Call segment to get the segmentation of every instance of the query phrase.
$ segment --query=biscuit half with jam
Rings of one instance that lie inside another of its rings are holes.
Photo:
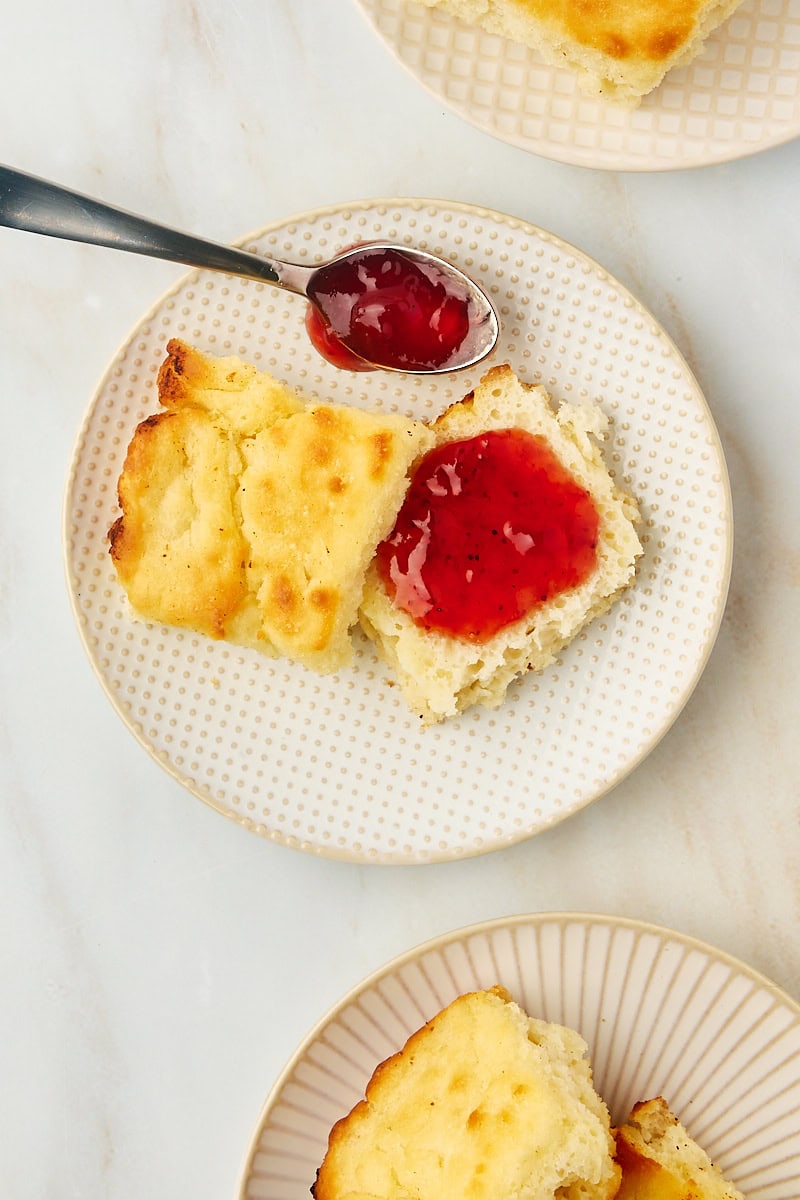
[[[392,534],[382,543],[368,572],[360,613],[361,624],[392,669],[411,708],[429,725],[475,706],[498,707],[513,680],[525,671],[545,669],[586,624],[607,610],[632,582],[642,548],[636,531],[640,516],[635,501],[614,479],[603,460],[601,445],[608,419],[596,405],[552,404],[543,386],[522,383],[508,365],[491,368],[471,395],[448,409],[432,426],[438,444],[416,464],[409,490]]]

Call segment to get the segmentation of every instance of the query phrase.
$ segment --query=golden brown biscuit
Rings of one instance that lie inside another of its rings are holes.
[[[246,600],[245,564],[249,551],[242,535],[233,482],[241,471],[241,458],[234,440],[203,410],[178,409],[155,415],[140,424],[130,444],[117,492],[122,513],[110,530],[110,553],[133,608],[144,617],[169,624],[186,625],[216,639],[225,636],[231,617]]]
[[[582,88],[591,94],[634,105],[662,81],[667,71],[696,57],[708,35],[732,13],[742,0],[421,0],[429,7],[438,7],[467,22],[536,49],[548,63],[576,70]]]
[[[612,1200],[619,1182],[607,1109],[594,1089],[584,1040],[572,1030],[527,1017],[502,988],[462,995],[410,1038],[402,1050],[377,1068],[367,1086],[365,1099],[334,1126],[314,1188],[315,1200],[442,1200],[447,1197],[491,1200]]]
[[[727,1180],[672,1113],[662,1096],[636,1105],[625,1123],[616,1132],[617,1160],[623,1172],[617,1200],[744,1200],[742,1194]]]
[[[393,415],[380,415],[334,405],[308,404],[271,377],[236,358],[211,359],[175,339],[159,374],[159,398],[166,409],[138,426],[130,445],[118,487],[121,515],[110,531],[110,553],[134,611],[148,619],[187,627],[211,636],[293,658],[321,671],[334,671],[353,657],[349,631],[356,619],[365,571],[377,545],[390,528],[407,486],[408,466],[433,438],[424,425]]]
[[[382,535],[389,530],[406,488],[409,462],[430,436],[425,428],[399,418],[379,418],[358,409],[320,405],[275,423],[242,444],[244,467],[238,484],[242,529],[249,548],[247,572],[257,596],[264,636],[284,655],[318,665],[333,644],[344,644],[350,627],[355,621],[366,568]]]
[[[252,436],[280,419],[304,410],[306,403],[288,387],[253,365],[235,356],[215,357],[205,355],[178,339],[171,339],[167,346],[167,355],[159,370],[158,381],[158,401],[166,409],[199,408],[217,416],[226,428],[241,436]]]

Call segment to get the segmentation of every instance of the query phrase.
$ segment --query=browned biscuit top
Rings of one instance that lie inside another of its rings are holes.
[[[520,8],[539,20],[561,29],[579,44],[596,49],[612,58],[622,61],[631,59],[659,63],[668,59],[693,36],[700,13],[708,4],[699,0],[574,0],[514,0]]]
[[[335,670],[353,657],[349,630],[356,620],[364,574],[378,542],[388,533],[406,489],[409,465],[433,438],[426,426],[393,414],[372,413],[344,406],[308,403],[280,382],[237,357],[211,358],[176,339],[170,341],[157,380],[162,411],[139,424],[130,444],[118,487],[121,515],[109,531],[111,556],[131,604],[140,616],[289,657],[322,671]]]

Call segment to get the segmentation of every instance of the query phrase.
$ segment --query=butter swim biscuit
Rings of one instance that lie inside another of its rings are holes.
[[[121,514],[110,530],[110,553],[134,611],[146,619],[187,627],[207,635],[294,659],[322,672],[335,671],[353,658],[349,630],[356,620],[366,568],[378,544],[391,527],[407,486],[409,465],[433,440],[423,423],[343,406],[307,403],[270,376],[234,357],[213,359],[174,339],[158,377],[162,411],[142,422],[133,435],[118,487]]]
[[[636,501],[614,480],[602,457],[602,442],[609,420],[595,404],[553,404],[543,386],[525,384],[505,365],[492,368],[468,397],[450,407],[431,427],[438,445],[416,467],[403,509],[418,505],[407,523],[402,509],[396,527],[369,567],[360,612],[360,623],[394,673],[409,705],[428,725],[477,705],[494,708],[502,702],[512,681],[524,671],[545,669],[588,622],[605,612],[632,582],[642,547],[636,529],[640,518]],[[410,549],[404,544],[408,529],[419,531]],[[520,451],[507,452],[516,440]]]
[[[362,1101],[333,1127],[313,1190],[316,1200],[440,1200],[447,1196],[472,1200],[612,1200],[619,1182],[608,1111],[594,1088],[584,1040],[575,1031],[527,1016],[504,989],[497,987],[460,996],[411,1037],[402,1050],[376,1068]]]
[[[723,1175],[707,1154],[689,1134],[661,1096],[636,1104],[625,1122],[616,1132],[617,1159],[622,1171],[622,1178],[617,1200],[744,1200],[742,1194]]]
[[[548,63],[575,71],[581,88],[590,94],[633,106],[662,82],[667,71],[691,61],[699,54],[708,35],[732,14],[742,0],[420,0],[429,7],[441,9],[466,22],[537,50]]]

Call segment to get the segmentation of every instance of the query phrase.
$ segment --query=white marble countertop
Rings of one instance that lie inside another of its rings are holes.
[[[281,216],[355,198],[414,195],[458,199],[510,213],[551,230],[598,260],[635,292],[677,341],[705,391],[725,448],[734,496],[736,538],[730,600],[708,668],[678,721],[644,763],[609,795],[553,830],[508,850],[448,865],[368,867],[314,858],[256,838],[194,799],[149,758],[113,712],[86,659],[66,594],[61,541],[63,487],[76,433],[98,377],[132,325],[183,268],[0,229],[3,408],[0,539],[2,725],[0,729],[0,964],[0,1193],[7,1197],[230,1197],[265,1093],[300,1038],[344,991],[389,958],[438,933],[488,918],[544,910],[594,911],[643,918],[689,933],[740,957],[800,999],[800,810],[798,585],[800,578],[797,381],[800,376],[800,142],[728,165],[657,175],[598,172],[554,163],[493,140],[449,112],[396,65],[349,0],[247,0],[64,6],[49,0],[5,13],[1,82],[4,161],[218,240],[230,240]]]

